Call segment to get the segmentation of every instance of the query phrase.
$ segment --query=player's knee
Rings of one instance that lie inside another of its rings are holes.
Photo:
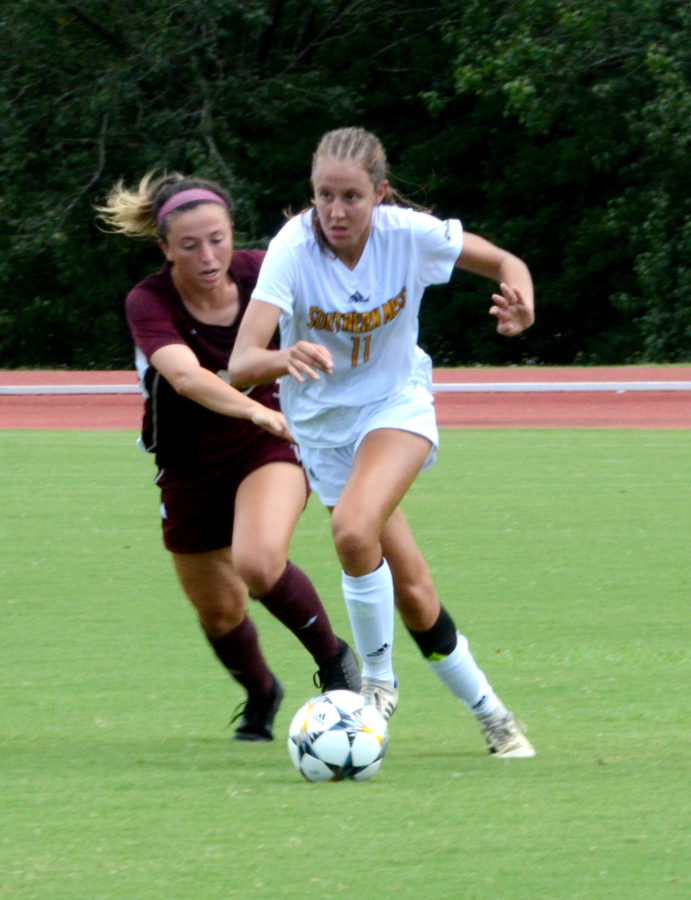
[[[242,623],[246,614],[246,599],[244,596],[240,602],[235,598],[228,598],[224,603],[220,603],[197,610],[200,625],[204,632],[211,638],[218,638],[228,633]]]
[[[335,513],[332,519],[332,532],[335,549],[344,567],[349,563],[356,563],[370,553],[371,549],[377,542],[377,535],[370,531],[366,526],[346,517],[338,517]]]
[[[266,548],[258,548],[252,553],[247,552],[233,558],[233,568],[247,586],[250,594],[254,597],[262,597],[268,593],[284,571],[287,561],[284,555]]]

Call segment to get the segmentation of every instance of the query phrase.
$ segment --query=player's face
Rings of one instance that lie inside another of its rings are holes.
[[[167,259],[174,267],[176,281],[192,292],[206,292],[216,289],[225,283],[233,249],[231,223],[226,209],[218,203],[203,203],[192,209],[172,216],[166,241],[161,247]]]
[[[315,206],[321,227],[328,242],[338,258],[352,268],[359,259],[366,244],[370,231],[373,210],[383,199],[388,183],[383,181],[376,189],[361,162],[327,157],[319,160],[313,172],[312,179]]]

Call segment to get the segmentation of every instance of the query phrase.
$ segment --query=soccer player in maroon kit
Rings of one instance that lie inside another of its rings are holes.
[[[181,587],[196,610],[204,634],[222,664],[247,693],[234,739],[248,741],[272,741],[272,727],[284,690],[264,659],[254,624],[247,614],[247,591],[298,637],[318,666],[315,679],[321,690],[360,688],[359,666],[353,650],[334,633],[323,605],[308,577],[288,559],[290,540],[308,495],[307,483],[279,405],[275,385],[266,384],[242,393],[229,385],[226,371],[240,321],[254,287],[264,252],[234,250],[229,196],[218,184],[175,174],[154,181],[147,174],[132,191],[119,182],[98,210],[109,231],[156,240],[166,259],[162,268],[135,286],[126,297],[126,316],[135,345],[136,362],[146,400],[140,445],[156,455],[164,544],[170,552]]]

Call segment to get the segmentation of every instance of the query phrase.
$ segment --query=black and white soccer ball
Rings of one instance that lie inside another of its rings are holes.
[[[347,779],[362,780],[372,777],[381,766],[388,744],[388,729],[386,721],[374,705],[368,704],[361,695],[347,690],[333,690],[311,698],[296,713],[289,727],[288,748],[293,765],[310,782],[339,781]]]

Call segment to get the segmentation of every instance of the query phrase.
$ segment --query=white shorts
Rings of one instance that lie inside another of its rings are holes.
[[[439,439],[432,393],[420,382],[411,382],[392,398],[375,402],[362,407],[358,416],[355,440],[346,445],[335,447],[300,447],[301,459],[311,487],[318,495],[322,503],[328,507],[334,507],[349,476],[357,449],[366,435],[375,429],[391,428],[422,435],[430,441],[432,446],[422,467],[422,471],[433,465],[436,460]]]

